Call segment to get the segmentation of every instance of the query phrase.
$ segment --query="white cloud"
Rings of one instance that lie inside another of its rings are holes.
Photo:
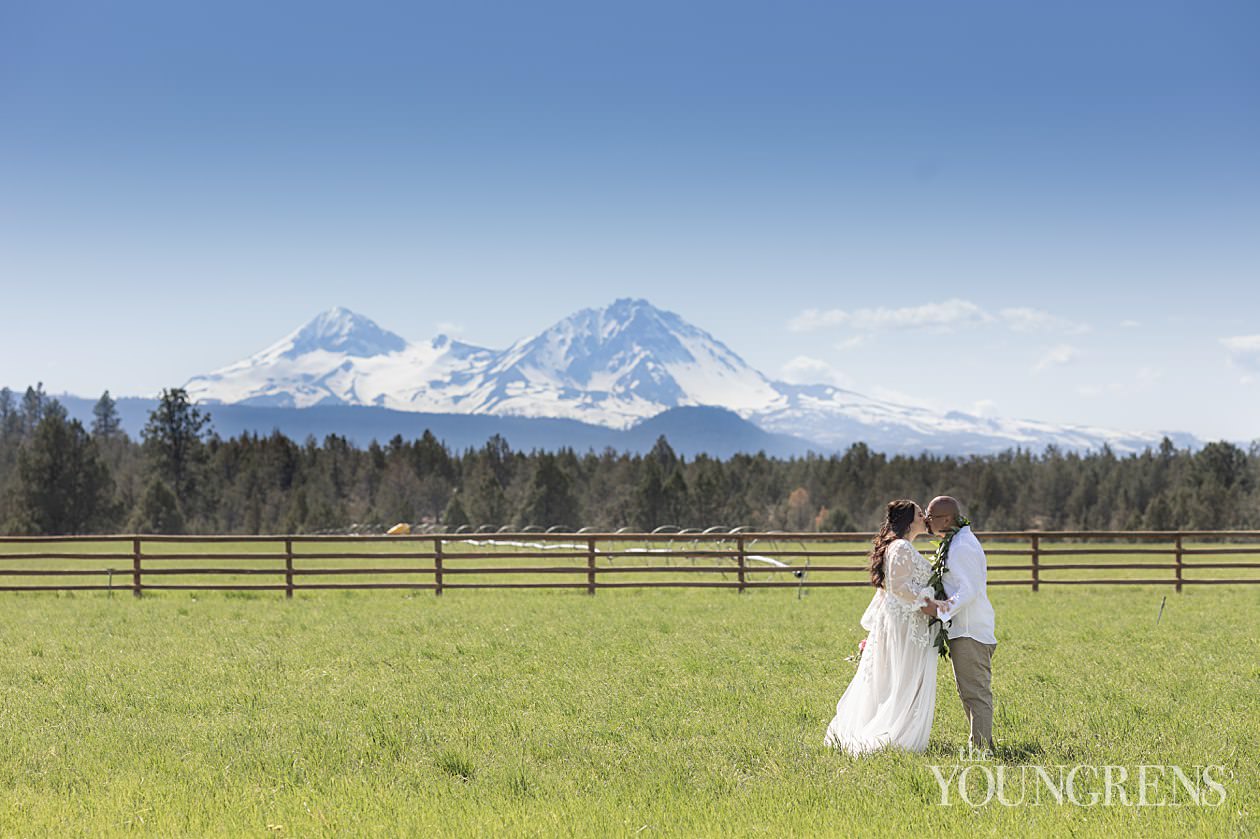
[[[999,311],[999,319],[1013,330],[1021,332],[1043,331],[1072,334],[1081,334],[1090,330],[1088,325],[1067,320],[1045,311],[1026,307],[1006,308]]]
[[[807,356],[798,356],[785,363],[781,369],[781,376],[782,380],[792,384],[816,384],[825,383],[848,389],[853,387],[852,381],[844,374],[825,361]]]
[[[1127,319],[1120,322],[1119,326],[1123,328],[1130,329],[1139,327],[1141,324],[1135,320]]]
[[[974,416],[985,418],[992,418],[998,415],[997,405],[993,400],[987,399],[983,399],[972,404],[970,411]]]
[[[1075,347],[1066,344],[1053,347],[1042,357],[1034,367],[1034,371],[1040,372],[1053,367],[1067,365],[1079,358],[1081,352]]]
[[[990,321],[994,318],[972,302],[958,299],[951,299],[941,303],[899,308],[884,307],[859,309],[850,311],[838,309],[823,310],[808,309],[789,322],[789,328],[795,332],[810,332],[834,326],[846,326],[861,330],[876,330],[887,326],[916,327],[949,327],[969,323],[982,323]]]
[[[788,323],[791,332],[812,332],[832,326],[846,324],[850,316],[847,312],[838,309],[826,310],[811,309],[803,311]]]
[[[865,342],[867,336],[857,335],[853,335],[836,344],[835,349],[842,351],[856,348]]]
[[[1229,353],[1231,364],[1250,372],[1260,373],[1260,335],[1225,337],[1221,341]],[[1251,380],[1250,375],[1244,378]]]
[[[1078,387],[1076,391],[1079,395],[1088,398],[1093,398],[1105,396],[1110,398],[1125,397],[1130,397],[1153,390],[1163,377],[1163,371],[1148,367],[1142,367],[1137,370],[1129,380],[1122,382],[1114,382],[1103,385],[1087,385]]]
[[[1081,334],[1089,331],[1090,326],[1062,318],[1043,310],[1026,307],[1004,308],[993,314],[972,301],[953,298],[939,303],[897,308],[882,307],[851,310],[837,309],[806,309],[788,323],[789,329],[794,332],[811,332],[837,327],[866,331],[892,326],[911,328],[928,328],[947,332],[955,327],[997,323],[1017,332],[1039,331],[1066,334]]]

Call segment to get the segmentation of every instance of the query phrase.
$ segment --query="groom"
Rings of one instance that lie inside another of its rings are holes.
[[[926,509],[927,527],[933,535],[942,538],[957,530],[949,544],[945,575],[942,580],[948,599],[939,616],[942,621],[950,621],[948,632],[950,654],[959,695],[970,726],[970,744],[973,749],[993,749],[992,726],[991,658],[996,648],[994,611],[986,595],[987,561],[983,549],[969,526],[961,526],[961,509],[958,501],[952,497],[941,496],[932,500]]]

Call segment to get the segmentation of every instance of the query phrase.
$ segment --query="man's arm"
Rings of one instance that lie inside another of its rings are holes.
[[[946,602],[947,615],[952,616],[967,606],[976,596],[984,585],[986,560],[982,550],[975,544],[964,543],[950,546],[945,579],[954,590]]]

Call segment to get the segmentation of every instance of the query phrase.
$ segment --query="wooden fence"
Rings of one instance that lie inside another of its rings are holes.
[[[528,533],[318,536],[130,536],[0,537],[0,591],[130,591],[139,598],[144,591],[282,591],[290,598],[296,591],[370,589],[451,590],[493,588],[576,589],[593,595],[597,590],[634,587],[783,588],[869,586],[864,564],[872,533]],[[1173,585],[1179,593],[1185,585],[1260,584],[1260,531],[1103,532],[979,532],[989,558],[989,584],[998,586],[1093,585]],[[918,546],[929,554],[933,545],[923,539]]]

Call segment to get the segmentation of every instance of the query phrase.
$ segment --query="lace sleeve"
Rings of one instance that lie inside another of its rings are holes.
[[[917,609],[927,603],[935,593],[931,587],[915,585],[914,578],[916,551],[908,541],[899,540],[892,543],[888,548],[885,557],[886,574],[885,585],[887,592],[901,601],[905,606]]]
[[[934,589],[926,584],[931,570],[909,541],[899,540],[889,546],[885,556],[885,589],[887,595],[884,599],[886,613],[901,621],[905,621],[908,627],[908,637],[911,643],[921,647],[929,647],[932,637],[929,618],[919,610],[935,595]]]

